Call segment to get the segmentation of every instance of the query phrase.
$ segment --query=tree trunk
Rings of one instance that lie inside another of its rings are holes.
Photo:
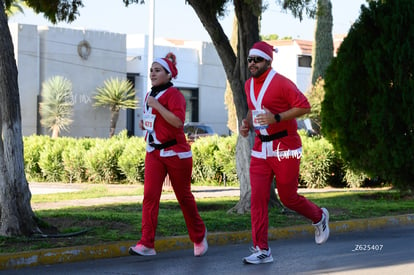
[[[251,142],[248,141],[253,139],[249,137],[245,138],[239,135],[237,140],[236,147],[236,165],[238,178],[240,182],[240,199],[238,203],[232,208],[227,212],[234,212],[240,214],[246,213],[250,212],[251,200],[250,202],[251,194],[251,189],[249,175],[249,170],[251,150]]]
[[[21,124],[20,103],[17,77],[18,75],[13,49],[14,49],[4,9],[4,5],[0,1],[0,28],[1,32],[0,39],[0,119],[1,123],[0,136],[0,235],[5,236],[19,236],[23,235],[27,236],[40,231],[37,225],[36,218],[30,204],[31,195],[25,175],[24,169],[23,150],[23,142],[21,128]]]
[[[236,113],[232,91],[229,81],[227,79],[226,84],[225,96],[225,100],[224,102],[227,108],[228,112],[228,120],[227,125],[230,130],[231,131],[236,134],[237,134],[239,127],[237,118]],[[233,24],[231,38],[230,43],[232,48],[235,52],[237,51],[238,39],[238,22],[235,16],[234,16],[233,20]]]
[[[113,110],[112,108],[111,113],[110,130],[109,136],[110,138],[114,136],[115,134],[116,126],[119,116],[119,109],[117,110]]]
[[[236,14],[239,24],[239,38],[237,48],[239,58],[236,57],[229,40],[217,19],[215,12],[212,12],[208,1],[189,0],[188,3],[192,6],[203,25],[210,36],[224,67],[225,72],[230,84],[232,90],[234,103],[236,108],[236,113],[238,124],[247,115],[247,102],[243,87],[247,77],[247,68],[246,64],[247,53],[247,49],[253,45],[259,38],[258,17],[253,14],[251,6],[242,0],[233,1],[237,11],[236,1],[239,9],[245,9],[244,13]],[[240,201],[231,211],[235,211],[238,213],[244,213],[250,210],[250,195],[249,166],[250,161],[249,158],[251,148],[249,142],[239,137],[237,143],[236,158],[237,168],[240,184]],[[249,23],[244,21],[249,20]]]
[[[53,128],[52,132],[52,136],[50,137],[54,138],[58,138],[59,136],[59,128],[56,124]]]
[[[249,50],[254,43],[260,40],[259,35],[259,19],[262,9],[262,0],[251,1],[237,0],[233,1],[235,8],[235,13],[238,23],[237,56],[217,19],[215,12],[211,12],[211,8],[208,4],[209,1],[188,0],[188,3],[192,6],[204,27],[210,36],[224,67],[225,72],[232,91],[233,99],[236,110],[236,114],[238,125],[246,115],[248,109],[246,96],[244,90],[244,84],[248,77],[248,70],[246,62]],[[251,195],[249,173],[250,157],[254,133],[250,133],[249,138],[238,137],[236,148],[236,160],[237,172],[240,183],[240,200],[233,208],[228,211],[232,212],[243,213],[250,212],[250,199]],[[270,197],[277,199],[274,187]]]

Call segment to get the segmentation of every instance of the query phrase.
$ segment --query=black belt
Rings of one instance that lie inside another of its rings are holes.
[[[178,143],[177,142],[174,138],[174,140],[171,140],[161,144],[151,143],[149,143],[149,145],[158,150],[164,149],[174,145]]]
[[[287,130],[282,130],[284,131],[276,132],[275,134],[269,135],[258,135],[259,139],[263,142],[268,142],[273,140],[282,138],[287,136]]]

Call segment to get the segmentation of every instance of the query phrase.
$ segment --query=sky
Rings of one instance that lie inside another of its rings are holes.
[[[19,14],[9,18],[9,23],[18,23],[69,28],[104,31],[128,34],[149,34],[149,0],[143,5],[135,4],[125,7],[122,0],[83,0],[84,7],[79,10],[80,16],[72,23],[60,23],[54,25],[44,18],[42,14],[36,14],[29,9],[25,9],[24,14]],[[212,41],[191,6],[187,4],[185,0],[154,0],[154,36],[173,39],[185,40]],[[276,0],[263,0],[268,3],[268,9],[262,14],[261,29],[261,35],[277,34],[281,37],[289,36],[296,39],[312,40],[314,35],[315,20],[304,18],[301,22],[282,9],[279,5],[275,4]],[[333,17],[333,34],[346,34],[353,23],[359,17],[361,5],[366,5],[364,0],[331,0]],[[226,34],[230,38],[232,28],[233,14],[231,4],[228,8],[228,15],[220,20]]]

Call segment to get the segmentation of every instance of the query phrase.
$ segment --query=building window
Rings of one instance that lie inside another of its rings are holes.
[[[127,136],[134,136],[135,130],[135,110],[133,109],[126,109],[126,122]],[[135,78],[139,76],[139,72],[138,74],[129,74],[128,72],[127,76],[127,80],[128,80],[132,83],[134,88],[135,88]]]
[[[186,102],[186,113],[185,122],[198,122],[199,116],[199,109],[198,100],[199,98],[198,93],[198,89],[180,88],[178,89],[181,91],[185,98]]]
[[[301,55],[299,56],[298,57],[298,66],[301,67],[306,67],[311,68],[312,62],[312,58],[311,56]]]

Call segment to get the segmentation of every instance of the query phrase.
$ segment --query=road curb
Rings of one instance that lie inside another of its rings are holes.
[[[128,249],[136,241],[122,241],[124,242],[108,243],[99,245],[46,249],[24,252],[5,254],[0,254],[0,270],[15,269],[40,265],[48,265],[60,263],[65,263],[108,258],[120,257],[128,255]],[[386,227],[410,225],[414,225],[414,214],[408,214],[404,215],[365,219],[361,219],[344,221],[330,222],[330,228],[331,234],[359,231],[367,231]],[[210,246],[232,244],[247,243],[251,242],[251,231],[236,232],[208,233],[208,241]],[[313,236],[314,230],[312,226],[308,225],[300,225],[288,227],[269,229],[269,240],[288,239],[300,237],[304,237]],[[188,249],[193,248],[193,243],[189,240],[188,236],[178,236],[159,239],[155,242],[155,247],[158,252]]]

